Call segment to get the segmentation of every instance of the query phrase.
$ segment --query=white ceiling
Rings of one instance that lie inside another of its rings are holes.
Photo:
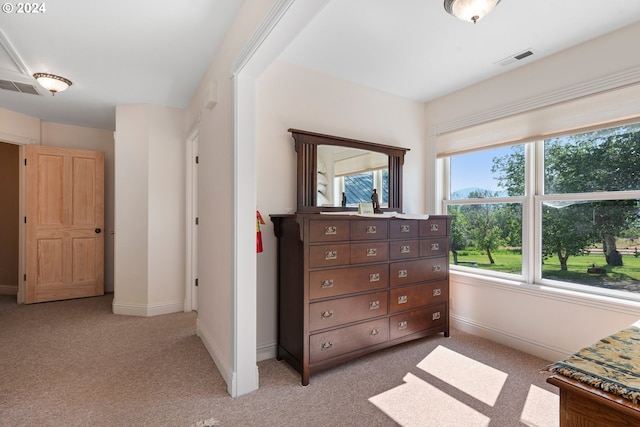
[[[149,103],[179,108],[186,107],[212,61],[217,49],[242,3],[238,0],[199,0],[177,1],[137,0],[112,0],[101,2],[82,0],[57,0],[38,2],[46,4],[46,12],[38,14],[0,13],[0,43],[3,35],[26,70],[21,70],[19,64],[0,47],[0,78],[37,85],[31,74],[37,72],[46,72],[63,76],[74,82],[68,90],[53,97],[43,89],[42,96],[0,90],[0,107],[30,115],[49,121],[108,129],[115,128],[115,105]]]
[[[243,1],[237,0],[190,0],[184,3],[152,0],[112,0],[100,6],[85,0],[57,0],[46,4],[46,12],[37,14],[0,13],[0,78],[37,85],[30,75],[35,72],[48,72],[65,76],[74,82],[70,89],[53,97],[42,89],[42,96],[0,90],[0,107],[38,117],[44,120],[108,129],[115,128],[115,105],[149,103],[185,109],[209,66],[222,39]],[[282,56],[282,60],[407,98],[427,101],[531,62],[640,20],[640,0],[503,0],[493,12],[475,25],[457,20],[444,11],[442,0],[332,0],[289,46]],[[496,63],[530,49],[535,54],[505,67]],[[620,54],[637,54],[637,40],[622,48]],[[1,48],[3,40],[10,53]]]
[[[445,12],[442,0],[333,0],[303,31],[281,56],[286,61],[407,98],[428,101],[631,24],[640,21],[640,0],[502,0],[492,12],[475,24],[461,21]],[[534,55],[504,67],[496,63],[527,50],[532,50]],[[620,55],[638,55],[637,39],[620,48]]]

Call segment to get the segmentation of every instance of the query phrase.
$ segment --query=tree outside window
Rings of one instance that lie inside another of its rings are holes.
[[[452,234],[452,264],[464,265],[470,252],[475,250],[474,257],[484,256],[479,265],[480,269],[508,272],[516,271],[509,262],[499,266],[492,254],[508,249],[515,250],[524,233],[522,203],[526,201],[536,207],[540,220],[533,228],[540,237],[538,277],[553,280],[635,292],[640,290],[640,135],[640,124],[636,124],[554,138],[531,144],[542,145],[544,155],[537,159],[529,159],[529,164],[538,165],[525,170],[525,154],[536,150],[525,151],[525,144],[462,155],[469,157],[485,158],[493,151],[491,167],[476,161],[476,174],[492,176],[494,186],[492,190],[480,189],[464,192],[456,188],[445,203],[450,214],[454,215]],[[456,155],[450,158],[451,182],[455,184],[458,171]],[[538,183],[538,194],[525,195],[528,179]],[[528,241],[535,242],[535,236],[529,236]]]

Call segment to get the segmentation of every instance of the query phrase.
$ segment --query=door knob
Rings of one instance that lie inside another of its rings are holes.
[[[101,233],[102,230],[100,228],[96,228],[95,231],[96,235],[97,234]]]

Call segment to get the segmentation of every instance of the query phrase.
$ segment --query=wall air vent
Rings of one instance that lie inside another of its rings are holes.
[[[40,95],[36,88],[32,85],[23,83],[0,79],[0,89],[29,94]]]
[[[527,49],[527,50],[514,54],[495,63],[504,67],[505,67],[530,57],[536,53],[533,49]]]

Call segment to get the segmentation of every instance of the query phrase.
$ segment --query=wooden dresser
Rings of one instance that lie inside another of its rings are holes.
[[[448,264],[450,216],[431,216],[427,219],[402,219],[383,216],[379,218],[350,215],[313,214],[271,215],[278,242],[278,360],[285,360],[302,375],[302,385],[307,385],[312,374],[376,350],[441,332],[449,336],[449,272]]]

